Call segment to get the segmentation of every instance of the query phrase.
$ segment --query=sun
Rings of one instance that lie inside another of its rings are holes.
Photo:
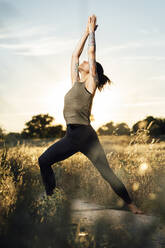
[[[99,90],[96,92],[95,97],[93,101],[92,113],[96,122],[94,123],[97,127],[97,123],[99,125],[104,122],[109,122],[110,120],[117,121],[121,113],[121,106],[124,102],[124,98],[120,89],[116,86],[112,86],[106,85],[102,91],[100,93]]]

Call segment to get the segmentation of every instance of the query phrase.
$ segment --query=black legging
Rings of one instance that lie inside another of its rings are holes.
[[[69,157],[77,152],[80,152],[87,156],[100,173],[104,179],[108,182],[115,192],[127,203],[131,203],[132,201],[124,185],[114,173],[110,167],[104,151],[98,137],[96,132],[91,125],[75,124],[68,124],[65,136],[49,147],[38,159],[42,180],[46,190],[46,193],[49,194],[49,190],[53,190],[56,186],[55,177],[53,170],[50,166],[56,162],[61,161]]]

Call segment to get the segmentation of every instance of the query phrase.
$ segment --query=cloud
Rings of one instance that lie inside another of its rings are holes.
[[[102,49],[101,53],[108,53],[110,51],[114,51],[121,50],[125,49],[134,48],[142,47],[143,45],[142,43],[138,42],[133,42],[129,43],[116,45],[112,45],[108,47]]]
[[[139,30],[139,32],[146,35],[155,34],[159,33],[159,32],[158,28],[153,28],[149,30],[150,29],[148,29],[143,28]]]
[[[0,33],[0,40],[1,38],[0,47],[2,49],[7,49],[12,50],[15,54],[27,56],[33,56],[50,55],[65,52],[68,50],[72,50],[74,45],[76,44],[77,40],[60,38],[55,36],[51,36],[48,34],[54,32],[54,28],[48,27],[43,27],[39,26],[41,27],[34,27],[26,29],[24,28],[19,32],[15,30],[15,32],[11,32],[10,34],[9,30],[7,33],[3,32]],[[8,39],[7,41],[3,41],[3,39]]]
[[[132,49],[143,48],[147,47],[145,48],[159,47],[157,48],[164,47],[165,45],[165,41],[163,40],[156,40],[158,41],[154,40],[156,41],[142,41],[134,42],[130,42],[123,44],[113,45],[113,44],[109,46],[102,49],[101,53],[103,56],[103,54],[107,55],[109,51],[110,52],[124,50],[128,50],[134,48]]]
[[[1,41],[2,39],[14,40],[18,38],[30,38],[34,39],[34,37],[40,38],[38,37],[42,36],[41,37],[46,35],[47,37],[50,34],[54,33],[56,29],[55,27],[43,26],[30,27],[20,26],[19,26],[14,27],[13,25],[11,29],[11,27],[8,27],[8,29],[4,28],[5,29],[1,28],[0,33],[0,37]]]
[[[146,61],[163,61],[165,60],[165,56],[124,56],[120,57],[122,56],[118,57],[120,56],[112,57],[112,56],[109,58],[105,58],[112,61],[122,62],[122,61],[126,62],[130,62],[137,61],[135,62],[141,61],[139,62]]]
[[[124,60],[131,61],[129,60],[134,61],[142,61],[151,60],[155,60],[160,61],[165,60],[165,57],[161,56],[123,56],[125,57],[121,57],[117,59]]]
[[[20,15],[20,14],[13,4],[10,3],[5,1],[1,1],[0,4],[0,27],[2,28],[6,27],[10,24],[11,25],[15,19],[17,19]]]

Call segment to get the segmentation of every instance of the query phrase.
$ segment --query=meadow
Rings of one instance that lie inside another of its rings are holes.
[[[99,241],[96,225],[92,234],[88,235],[88,240],[82,240],[78,234],[79,227],[74,225],[71,221],[70,212],[70,206],[71,200],[75,198],[82,199],[116,209],[120,209],[125,208],[125,204],[115,193],[108,184],[102,177],[86,156],[79,152],[64,160],[56,163],[52,167],[56,176],[57,186],[52,197],[47,197],[43,195],[44,189],[41,179],[38,163],[38,157],[52,144],[59,139],[52,140],[35,140],[11,146],[5,144],[0,150],[0,224],[0,246],[3,247],[61,247],[59,248],[68,247],[89,247],[93,248],[98,247],[119,247],[118,238],[114,235],[119,235],[123,243],[122,247],[140,247],[138,241],[132,246],[132,239],[121,232],[113,233],[115,232],[109,229],[115,238],[110,240],[111,244]],[[145,133],[132,136],[99,136],[100,141],[105,151],[110,166],[118,177],[122,180],[136,205],[147,214],[157,215],[161,217],[163,225],[165,224],[165,201],[164,197],[165,189],[165,142],[159,142],[154,139],[149,140]],[[131,242],[131,246],[127,244]]]

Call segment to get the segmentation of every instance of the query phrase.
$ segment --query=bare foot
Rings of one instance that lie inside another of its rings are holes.
[[[135,214],[143,214],[145,213],[141,210],[137,208],[135,204],[131,203],[132,204],[127,204],[128,208]]]

